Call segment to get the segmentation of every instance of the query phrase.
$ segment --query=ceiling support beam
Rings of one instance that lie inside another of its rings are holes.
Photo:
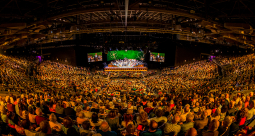
[[[245,4],[244,4],[242,0],[239,1],[252,13],[252,16],[254,14],[252,10]]]
[[[127,22],[128,12],[129,0],[125,0],[125,27],[127,27]]]
[[[0,12],[4,10],[12,1],[13,0],[10,0],[0,11]]]
[[[78,15],[78,14],[91,13],[96,11],[99,12],[104,12],[109,10],[110,11],[115,11],[119,10],[118,6],[117,8],[108,8],[104,7],[106,8],[101,8],[95,9],[97,8],[91,9],[85,9],[72,11],[70,12],[71,11],[64,13],[60,13],[62,14],[52,16],[47,19],[51,19],[62,18],[64,17]],[[168,14],[172,13],[170,14],[181,16],[192,18],[200,19],[204,19],[204,18],[200,16],[195,14],[191,14],[186,12],[173,10],[168,10],[161,8],[150,8],[150,12],[158,12],[166,14],[168,13]],[[133,11],[138,11],[143,12],[147,11],[148,8],[144,7],[141,7],[137,8],[132,8]]]

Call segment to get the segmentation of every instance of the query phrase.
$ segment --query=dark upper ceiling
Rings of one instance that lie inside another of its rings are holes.
[[[249,0],[128,0],[127,25],[125,23],[125,0],[0,0],[0,47],[6,48],[10,48],[14,46],[22,46],[35,43],[45,43],[57,41],[61,41],[73,39],[73,34],[107,32],[145,32],[178,34],[178,39],[182,40],[195,41],[207,43],[232,44],[250,47],[254,47],[255,41],[253,29],[255,24],[255,1]]]

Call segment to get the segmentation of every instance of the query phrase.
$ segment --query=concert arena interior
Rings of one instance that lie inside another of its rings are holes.
[[[255,38],[255,1],[251,0],[0,0],[0,136],[255,136],[255,56],[254,52]]]

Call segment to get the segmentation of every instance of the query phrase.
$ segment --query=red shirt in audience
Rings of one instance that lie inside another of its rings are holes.
[[[40,116],[36,116],[35,118],[37,125],[39,125],[41,121],[47,120],[47,118]]]
[[[239,126],[241,126],[245,124],[246,118],[246,117],[242,118],[241,119],[241,120],[239,124]]]
[[[13,104],[9,103],[11,104],[7,104],[7,107],[8,111],[14,112],[15,108]]]

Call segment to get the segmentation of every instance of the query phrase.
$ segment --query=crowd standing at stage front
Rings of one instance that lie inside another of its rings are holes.
[[[103,72],[97,72],[101,75],[95,75],[86,69],[74,67],[50,61],[45,61],[41,64],[37,66],[38,73],[35,77],[36,81],[33,81],[26,73],[26,68],[31,62],[24,59],[0,55],[0,63],[1,85],[11,91],[17,91],[21,94],[11,94],[8,96],[0,98],[0,111],[1,115],[0,126],[0,133],[4,135],[38,135],[42,136],[53,135],[63,135],[72,136],[76,135],[87,136],[115,136],[119,135],[128,136],[154,136],[173,135],[180,136],[184,135],[189,136],[231,136],[236,134],[245,136],[255,134],[254,122],[255,114],[255,97],[253,91],[255,89],[254,78],[254,63],[255,59],[254,54],[240,57],[224,58],[219,59],[220,65],[231,65],[224,70],[226,77],[219,77],[217,70],[217,66],[214,62],[200,61],[170,69],[166,68],[159,73],[137,78],[123,78],[123,76],[117,76],[118,78],[110,78]],[[122,75],[126,73],[113,72],[114,75]],[[131,74],[136,72],[128,72],[125,74]]]

